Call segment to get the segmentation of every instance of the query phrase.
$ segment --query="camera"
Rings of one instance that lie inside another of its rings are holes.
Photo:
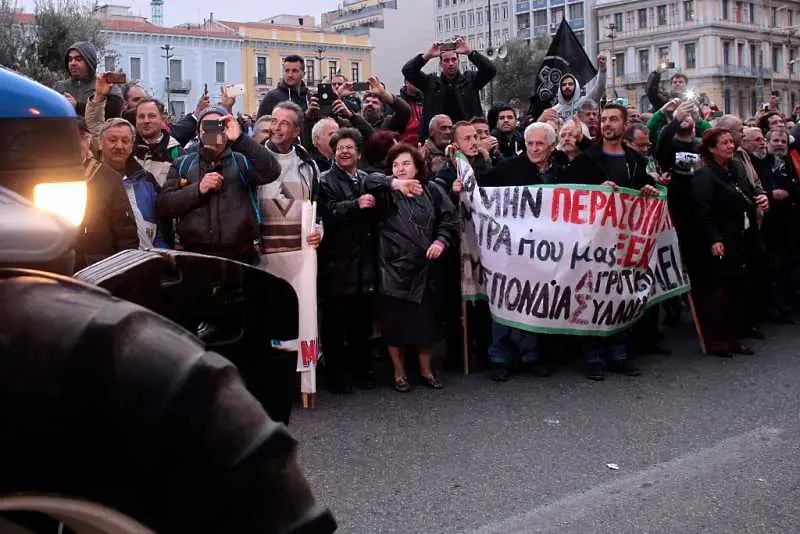
[[[455,41],[450,41],[446,42],[443,42],[439,44],[439,50],[443,52],[448,51],[452,51],[456,50],[458,45]]]
[[[697,162],[699,158],[697,154],[686,152],[678,152],[675,157],[674,168],[674,172],[680,173],[686,175],[694,175]]]
[[[212,119],[208,120],[202,120],[202,129],[205,134],[220,134],[224,132],[225,128],[225,122],[221,120]]]

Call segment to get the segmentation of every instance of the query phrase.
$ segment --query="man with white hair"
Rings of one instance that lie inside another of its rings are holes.
[[[333,118],[323,118],[314,125],[312,129],[311,136],[314,149],[311,154],[318,167],[320,173],[327,171],[331,168],[331,164],[334,154],[330,145],[330,141],[332,137],[340,128],[338,123]]]
[[[448,115],[440,114],[435,116],[430,120],[429,129],[429,136],[422,148],[422,152],[429,169],[431,173],[435,174],[444,167],[447,159],[445,153],[445,149],[452,141],[453,122]]]
[[[272,117],[269,115],[264,115],[257,120],[253,126],[253,133],[252,137],[255,142],[259,144],[265,144],[270,139],[272,132]]]

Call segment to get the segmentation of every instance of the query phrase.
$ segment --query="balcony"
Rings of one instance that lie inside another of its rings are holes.
[[[767,78],[771,77],[773,73],[768,69],[748,66],[732,65],[723,65],[717,68],[717,74],[742,77],[763,78]]]
[[[617,77],[617,82],[624,84],[634,84],[645,83],[650,73],[644,72],[633,72],[631,73],[626,73],[622,75]]]
[[[549,28],[546,24],[541,26],[536,26],[534,29],[534,36],[536,37],[549,34]]]
[[[533,0],[531,3],[531,7],[533,10],[540,9],[546,9],[547,5],[547,0]]]
[[[171,80],[169,79],[165,81],[166,87],[167,92],[171,93],[182,94],[187,94],[191,92],[192,85],[191,80]]]
[[[517,37],[520,38],[530,38],[531,32],[531,31],[530,27],[520,27],[519,29],[518,27]]]
[[[254,82],[256,87],[271,87],[273,83],[272,77],[268,77],[258,76],[254,78]]]
[[[525,1],[523,2],[517,2],[516,5],[516,13],[522,13],[529,12],[530,10],[530,3],[529,1]]]

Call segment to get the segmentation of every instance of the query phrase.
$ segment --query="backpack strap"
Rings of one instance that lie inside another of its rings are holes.
[[[262,225],[262,216],[256,196],[255,188],[248,177],[250,169],[249,161],[247,159],[244,155],[236,152],[232,152],[234,165],[236,165],[240,180],[243,186],[248,193],[251,205],[255,213],[259,225]],[[247,171],[247,177],[245,174]]]

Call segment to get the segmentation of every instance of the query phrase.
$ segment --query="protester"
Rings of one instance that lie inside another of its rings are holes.
[[[625,132],[623,138],[625,145],[634,150],[644,157],[648,157],[650,154],[652,149],[652,145],[649,138],[649,129],[640,122],[633,122],[635,123],[630,123]]]
[[[253,139],[257,144],[264,145],[270,139],[272,132],[272,117],[269,115],[265,115],[256,120],[253,127]]]
[[[499,108],[497,128],[491,133],[498,141],[498,149],[502,157],[506,159],[513,158],[520,154],[524,151],[525,141],[523,135],[518,129],[518,122],[515,110],[511,106],[505,105]]]
[[[325,356],[328,387],[334,393],[351,393],[353,382],[364,389],[375,388],[369,343],[372,332],[372,318],[371,313],[378,288],[377,265],[377,228],[379,212],[376,206],[376,196],[394,190],[409,196],[422,193],[421,187],[417,181],[388,178],[382,174],[368,174],[358,169],[363,140],[357,130],[346,128],[337,131],[328,143],[335,156],[331,169],[320,176],[319,210],[326,230],[325,238],[319,249],[319,263],[326,266],[318,274],[321,309],[321,339]]]
[[[496,68],[490,60],[472,48],[463,38],[459,37],[456,41],[456,49],[452,51],[442,51],[439,43],[434,43],[425,54],[420,54],[410,60],[403,68],[402,72],[406,79],[424,94],[424,110],[419,137],[423,141],[429,137],[429,124],[433,117],[442,114],[446,115],[454,122],[467,120],[476,115],[483,115],[479,92],[484,87],[496,76]],[[440,74],[426,74],[421,71],[426,63],[436,57],[440,58]],[[458,66],[458,55],[465,55],[478,70],[475,71],[460,72]]]
[[[387,130],[376,130],[367,140],[363,152],[363,157],[361,161],[361,169],[369,173],[388,173],[386,157],[393,146],[398,143],[399,133]]]
[[[147,99],[139,103],[135,110],[137,135],[134,150],[134,155],[144,168],[152,173],[159,185],[164,185],[171,163],[183,155],[183,150],[177,140],[161,129],[164,123],[164,106],[160,101],[153,99]]]
[[[135,132],[134,126],[120,117],[106,120],[99,132],[99,150],[101,163],[117,172],[126,193],[137,228],[139,244],[143,248],[168,248],[171,241],[171,224],[167,221],[160,220],[156,208],[156,200],[161,189],[152,174],[144,169],[133,156]]]
[[[698,168],[692,181],[694,228],[699,234],[698,247],[684,258],[689,269],[697,312],[707,352],[720,357],[730,357],[734,354],[754,354],[753,350],[741,342],[751,323],[746,296],[750,294],[748,272],[752,248],[757,241],[756,206],[764,210],[768,209],[768,199],[747,180],[741,165],[734,160],[736,146],[733,134],[724,128],[715,127],[704,132],[700,150],[706,164]]]
[[[411,110],[411,115],[404,131],[401,132],[400,141],[415,146],[420,142],[419,134],[424,113],[423,109],[424,99],[423,94],[410,82],[406,79],[403,86],[400,91],[399,95],[409,106]]]
[[[770,111],[762,116],[758,121],[758,126],[764,135],[771,130],[779,128],[785,128],[785,122],[781,114],[774,111]]]
[[[84,121],[81,119],[80,129],[81,139],[81,153],[87,185],[87,205],[85,214],[76,238],[75,248],[76,254],[76,271],[123,250],[140,248],[136,223],[119,173],[108,165],[102,163],[94,158],[90,149],[92,136]]]
[[[352,89],[352,83],[349,82],[345,76],[340,73],[335,73],[331,78],[331,85],[338,98],[354,113],[361,113],[361,101],[356,93]]]
[[[318,168],[319,172],[324,172],[330,169],[334,155],[334,151],[330,144],[331,139],[340,129],[339,125],[333,118],[323,118],[315,124],[312,130],[312,141],[314,149],[311,155]]]
[[[279,102],[289,101],[297,105],[305,112],[308,106],[308,90],[303,80],[305,73],[305,61],[301,56],[293,54],[286,56],[283,60],[283,78],[278,84],[276,88],[267,93],[262,100],[257,113],[257,118],[267,115],[273,115],[273,110]]]
[[[453,141],[445,150],[449,157],[445,159],[440,169],[436,172],[434,181],[446,191],[460,192],[460,184],[454,187],[457,177],[457,167],[455,153],[460,151],[466,158],[480,184],[482,179],[492,168],[492,162],[487,150],[481,147],[476,130],[472,124],[466,121],[462,121],[455,124],[452,129]]]
[[[717,120],[715,126],[723,128],[727,130],[732,134],[736,149],[734,159],[740,163],[744,168],[745,173],[748,180],[755,189],[762,190],[760,178],[756,170],[748,153],[740,146],[744,128],[742,120],[738,117],[734,115],[724,115]]]
[[[665,65],[659,65],[659,67],[649,75],[646,85],[646,93],[651,104],[654,110],[659,110],[669,101],[676,98],[682,100],[685,98],[688,82],[688,78],[685,74],[678,72],[672,75],[670,79],[670,83],[671,89],[669,94],[663,92],[660,87],[662,73],[666,70]]]
[[[596,100],[591,98],[585,97],[578,102],[578,117],[581,122],[586,125],[589,131],[589,136],[593,139],[600,139],[600,123],[599,119],[600,115],[600,109]]]
[[[378,77],[374,75],[369,77],[370,91],[364,95],[361,116],[375,129],[391,130],[400,133],[405,131],[411,116],[411,109],[404,99],[390,93],[383,87]],[[393,112],[387,117],[384,111],[386,106]]]
[[[97,76],[96,72],[97,66],[97,52],[95,47],[91,42],[80,41],[73,44],[65,53],[64,62],[69,77],[55,85],[54,90],[64,95],[75,108],[77,115],[84,116],[86,105],[94,94]],[[123,103],[121,91],[118,85],[113,85],[111,91],[107,96],[108,102],[105,111],[105,118],[119,117],[122,110]]]
[[[581,90],[579,82],[574,75],[567,73],[562,76],[559,82],[559,88],[557,96],[557,104],[553,107],[561,119],[565,121],[571,118],[574,114],[578,113],[579,106],[581,99]],[[597,56],[598,72],[597,76],[587,84],[586,97],[593,101],[598,101],[606,93],[606,80],[607,76],[606,63],[606,56],[601,54]],[[580,119],[585,122],[584,118]]]
[[[644,195],[655,196],[659,193],[653,186],[653,179],[647,175],[647,160],[634,150],[625,146],[622,141],[627,125],[627,111],[625,107],[617,104],[609,104],[601,111],[601,132],[603,141],[593,145],[580,154],[571,164],[566,182],[609,186],[615,190],[621,187],[639,189]],[[592,380],[604,380],[603,360],[606,360],[610,370],[630,376],[640,376],[640,372],[632,363],[629,357],[628,342],[628,331],[624,331],[604,338],[586,338],[584,342],[584,355],[586,363],[586,377]]]
[[[134,82],[131,82],[122,87],[123,107],[123,111],[135,110],[139,103],[144,100],[150,98],[145,89]]]
[[[210,106],[198,116],[198,128],[201,140],[198,153],[186,155],[173,162],[164,188],[158,199],[158,213],[163,217],[180,219],[176,230],[184,250],[229,258],[246,263],[255,264],[259,258],[254,242],[259,238],[258,218],[253,191],[256,187],[276,180],[280,174],[280,165],[265,148],[243,134],[237,121],[222,108]],[[206,121],[220,121],[224,129],[222,134],[206,133],[204,123]]]
[[[446,163],[445,149],[452,142],[452,134],[453,122],[447,115],[439,114],[430,119],[429,130],[430,136],[425,142],[421,151],[425,161],[429,173],[436,174]]]
[[[581,152],[582,148],[578,146],[579,141],[584,141],[584,146],[590,144],[590,135],[587,126],[576,118],[576,120],[572,120],[565,123],[561,128],[558,135],[558,141],[557,150],[563,153],[568,162],[572,162]]]

